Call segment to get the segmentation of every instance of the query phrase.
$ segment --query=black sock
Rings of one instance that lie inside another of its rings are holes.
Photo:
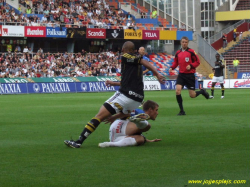
[[[181,112],[183,112],[184,111],[182,103],[183,102],[182,97],[181,95],[176,95],[176,98]]]
[[[99,125],[101,121],[100,120],[96,118],[92,118],[87,124],[83,130],[79,138],[80,139],[75,142],[78,143],[82,144],[85,139],[93,132],[95,131],[95,130]]]
[[[197,97],[204,92],[201,90],[200,91],[196,91],[196,97]]]
[[[214,87],[211,87],[211,95],[214,96]]]
[[[224,90],[225,90],[223,86],[221,89],[222,92],[222,96],[224,96]]]

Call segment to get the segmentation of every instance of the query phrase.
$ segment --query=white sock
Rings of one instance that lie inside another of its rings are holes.
[[[131,137],[126,137],[128,138],[125,138],[117,142],[109,142],[110,147],[122,147],[129,146],[133,146],[137,145],[137,143],[135,139]]]

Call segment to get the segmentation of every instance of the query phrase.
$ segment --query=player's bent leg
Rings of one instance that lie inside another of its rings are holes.
[[[197,97],[197,92],[196,94],[195,90],[190,90],[189,88],[189,95],[192,99],[193,98]]]
[[[78,140],[75,141],[71,140],[65,140],[64,143],[68,146],[72,148],[80,148],[81,144],[85,141],[90,134],[93,133],[102,121],[111,115],[110,111],[103,105],[100,109],[97,115],[88,122],[80,135]]]
[[[151,127],[151,125],[147,123],[144,124],[148,124],[143,128],[139,128],[138,125],[137,126],[134,122],[130,122],[127,124],[126,131],[126,135],[129,136],[137,134],[142,134],[140,133],[148,131]],[[142,121],[143,124],[145,121]]]
[[[116,142],[107,142],[99,143],[98,146],[102,148],[107,147],[120,147],[133,146],[137,145],[137,142],[135,138],[133,137],[126,137]]]

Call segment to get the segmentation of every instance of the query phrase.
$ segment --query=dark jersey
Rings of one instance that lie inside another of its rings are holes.
[[[215,62],[215,67],[212,69],[215,71],[214,76],[217,77],[223,76],[223,69],[224,67],[221,60],[219,60]]]
[[[142,102],[144,98],[144,94],[143,87],[144,89],[142,70],[142,65],[140,64],[141,58],[142,57],[137,57],[133,55],[126,53],[124,54],[123,55],[121,61],[122,61],[121,68],[121,83],[119,91],[125,95],[127,96],[127,97],[139,102]]]

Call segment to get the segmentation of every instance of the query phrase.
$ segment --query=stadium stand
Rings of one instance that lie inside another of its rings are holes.
[[[232,67],[234,58],[236,58],[240,61],[240,65],[238,71],[241,72],[249,72],[250,70],[250,43],[249,39],[250,35],[250,32],[245,32],[245,34],[241,40],[240,40],[229,48],[223,53],[222,54],[227,63],[228,66]]]
[[[250,10],[250,1],[248,0],[239,0],[239,1],[237,5],[235,10]]]

